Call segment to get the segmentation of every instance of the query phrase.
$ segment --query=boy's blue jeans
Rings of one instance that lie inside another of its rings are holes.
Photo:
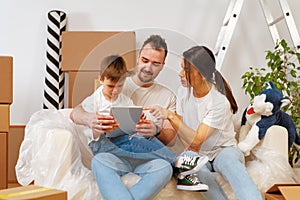
[[[157,159],[158,158],[163,159],[174,165],[178,154],[169,150],[166,146],[155,137],[150,138],[146,138],[138,135],[134,135],[130,138],[128,134],[125,134],[120,136],[111,138],[106,138],[103,134],[98,141],[92,141],[89,145],[94,155],[101,153],[111,153],[119,157],[124,157],[136,159],[149,160]]]

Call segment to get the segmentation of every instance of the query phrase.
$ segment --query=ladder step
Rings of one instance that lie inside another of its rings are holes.
[[[271,22],[268,23],[269,26],[271,26],[275,24],[276,24],[284,19],[284,16],[283,15],[275,19]]]

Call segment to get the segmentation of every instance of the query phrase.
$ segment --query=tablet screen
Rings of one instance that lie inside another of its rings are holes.
[[[143,108],[142,106],[112,106],[111,110],[111,114],[116,118],[117,122],[119,125],[120,130],[128,134],[133,134],[136,132],[135,129],[136,124],[139,120],[141,116]]]

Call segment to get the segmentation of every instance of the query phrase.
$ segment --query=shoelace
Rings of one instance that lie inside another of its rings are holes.
[[[196,159],[196,157],[185,155],[184,156],[183,163],[186,164],[190,165],[194,165],[194,162],[193,164],[195,157]]]
[[[190,176],[185,177],[194,184],[199,184],[200,182],[197,176],[193,175],[188,175]]]

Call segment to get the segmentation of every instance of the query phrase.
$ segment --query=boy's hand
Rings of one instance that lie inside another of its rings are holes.
[[[102,134],[107,132],[111,132],[117,128],[119,127],[119,123],[118,125],[114,117],[109,115],[102,115],[96,114],[92,122],[92,127],[91,127],[94,133],[100,133]]]

